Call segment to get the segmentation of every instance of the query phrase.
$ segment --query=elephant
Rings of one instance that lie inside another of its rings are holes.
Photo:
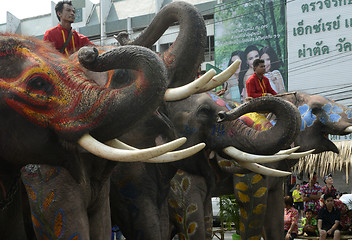
[[[93,71],[107,71],[113,69],[132,69],[135,73],[135,81],[126,86],[116,89],[101,87],[86,76],[83,69],[56,51],[49,44],[34,38],[11,34],[0,34],[0,119],[2,126],[0,133],[0,158],[2,195],[1,196],[1,215],[10,214],[16,219],[19,230],[10,230],[15,227],[2,222],[2,227],[8,226],[0,235],[0,239],[26,239],[20,222],[27,222],[27,218],[21,219],[19,212],[9,212],[21,203],[18,197],[19,187],[18,178],[22,179],[29,201],[30,215],[37,239],[109,239],[111,232],[109,193],[110,182],[109,178],[117,161],[144,161],[161,155],[182,145],[185,139],[180,139],[156,148],[137,151],[123,151],[109,147],[100,143],[119,137],[132,129],[133,125],[145,119],[155,111],[163,99],[167,86],[167,78],[165,65],[156,54],[146,48],[138,46],[124,46],[99,54],[95,48],[81,48],[78,55],[82,65]]]
[[[212,191],[212,196],[231,194],[235,193],[236,200],[240,208],[241,218],[240,231],[241,235],[241,239],[260,239],[264,226],[266,239],[284,239],[283,226],[283,211],[284,207],[283,198],[283,177],[273,177],[255,173],[243,171],[241,167],[215,154],[215,157],[221,170],[216,172],[219,180],[217,184],[219,187]],[[292,103],[299,109],[301,116],[301,123],[300,132],[294,142],[294,146],[300,146],[299,151],[306,151],[314,149],[314,153],[319,153],[325,151],[332,151],[337,153],[338,149],[327,137],[328,134],[344,135],[350,133],[352,128],[351,110],[324,97],[317,95],[312,95],[296,92],[280,94],[278,97],[283,99]],[[207,189],[190,192],[188,197],[182,197],[188,200],[181,203],[185,206],[195,205],[202,206],[206,209],[210,202],[209,198],[202,197]],[[241,120],[256,129],[265,129],[272,124],[261,115],[257,114],[258,115],[242,116]],[[297,163],[298,159],[287,159],[280,162],[267,164],[272,168],[288,171]],[[182,177],[178,176],[173,179],[176,185],[181,183],[185,177],[196,186],[200,180],[191,174],[183,172]],[[170,190],[169,198],[173,201],[183,198],[174,191]],[[178,214],[175,210],[170,203],[170,210]],[[185,208],[180,208],[180,212],[185,211]],[[179,227],[180,231],[186,231],[181,227]],[[202,224],[200,219],[196,224]]]
[[[277,109],[283,109],[277,114],[289,114],[292,121],[278,124],[273,131],[278,131],[282,128],[287,130],[286,134],[267,144],[278,147],[266,152],[264,145],[261,149],[253,139],[260,138],[255,130],[249,134],[244,125],[238,121],[234,121],[229,125],[218,125],[216,121],[218,111],[227,109],[226,104],[210,93],[203,93],[190,96],[186,99],[170,102],[166,102],[160,106],[156,114],[139,126],[133,131],[119,138],[134,147],[149,147],[180,136],[186,135],[192,138],[191,142],[201,142],[205,140],[207,144],[214,144],[213,148],[221,148],[226,147],[234,142],[236,146],[253,153],[271,154],[280,149],[289,146],[298,132],[298,112],[293,106],[282,101],[276,103]],[[209,150],[205,150],[195,156],[178,162],[159,165],[142,163],[125,163],[115,166],[111,179],[111,188],[110,192],[112,217],[112,223],[118,225],[127,239],[167,239],[170,231],[168,223],[167,196],[170,186],[170,181],[178,169],[185,169],[192,171],[201,172],[202,176],[212,177],[211,170],[206,160]],[[165,52],[160,54],[168,70],[169,87],[177,87],[182,84],[191,82],[194,78],[202,57],[204,49],[205,30],[204,23],[201,16],[192,5],[182,2],[173,2],[164,7],[158,14],[148,28],[136,40],[128,40],[126,34],[120,34],[117,38],[121,45],[141,45],[149,48],[174,21],[179,21],[181,31],[173,45]],[[200,124],[188,129],[179,129],[182,116],[174,116],[178,112],[189,115],[193,112],[199,113],[200,121],[196,120],[191,124]],[[272,98],[266,98],[245,107],[249,112],[249,108],[272,110],[264,107],[267,101],[277,101]],[[244,135],[243,145],[239,139],[232,138],[232,130],[238,131],[237,135]],[[212,128],[218,127],[229,129],[214,135]],[[120,74],[129,76],[129,73],[119,71],[109,75],[116,75]],[[216,143],[211,141],[211,136],[220,141]],[[198,131],[199,127],[203,130],[192,135],[193,131]],[[184,111],[181,106],[192,108]],[[253,137],[247,141],[247,133]],[[204,235],[198,239],[205,239]],[[205,121],[208,116],[210,121]],[[200,138],[195,141],[195,136]],[[227,144],[224,140],[228,137]],[[204,229],[203,225],[198,227]]]

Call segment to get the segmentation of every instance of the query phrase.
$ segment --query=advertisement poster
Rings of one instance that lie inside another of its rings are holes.
[[[272,87],[278,93],[285,92],[287,88],[286,40],[285,36],[286,30],[285,28],[286,18],[285,14],[286,10],[285,1],[279,0],[255,0],[251,1],[245,0],[241,0],[235,2],[225,3],[217,5],[214,12],[215,29],[215,66],[221,69],[224,69],[237,59],[241,59],[242,63],[239,70],[224,84],[223,88],[226,89],[224,96],[225,99],[231,100],[239,102],[244,100],[247,94],[245,85],[247,80],[253,73],[253,61],[258,58],[264,59],[266,67],[266,75],[269,79]]]
[[[302,91],[313,94],[318,94],[329,98],[341,104],[351,107],[351,99],[352,83],[349,69],[351,68],[352,56],[352,0],[330,0],[318,1],[296,0],[287,2],[287,27],[288,49],[288,75],[289,81],[288,90],[293,91]]]

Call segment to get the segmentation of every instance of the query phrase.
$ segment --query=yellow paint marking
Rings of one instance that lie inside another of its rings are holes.
[[[248,187],[245,183],[241,182],[239,184],[238,182],[235,186],[235,188],[241,191],[247,191],[248,189]]]
[[[241,192],[238,192],[239,200],[242,202],[249,202],[250,199],[249,196]]]
[[[255,174],[257,175],[253,176],[251,183],[254,184],[255,184],[261,181],[263,178],[260,174]]]
[[[264,204],[259,204],[253,209],[253,213],[258,214],[262,214],[263,212],[266,207],[266,205]]]
[[[234,174],[239,177],[244,177],[246,175],[244,174]]]
[[[246,219],[248,218],[248,215],[245,209],[244,208],[240,208],[240,213],[243,218]]]
[[[262,187],[260,188],[254,193],[254,197],[258,197],[257,198],[261,197],[266,193],[267,189],[266,187]]]

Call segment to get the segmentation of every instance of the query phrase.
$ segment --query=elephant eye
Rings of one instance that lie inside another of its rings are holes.
[[[315,115],[319,113],[320,109],[321,108],[315,107],[313,108],[312,109],[312,114],[316,114]]]
[[[27,89],[30,90],[35,90],[42,91],[47,93],[51,93],[53,89],[52,83],[51,85],[46,79],[45,79],[39,76],[38,76],[31,78],[27,83]]]

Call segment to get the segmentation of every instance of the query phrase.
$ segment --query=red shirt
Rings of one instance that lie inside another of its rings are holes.
[[[277,93],[272,89],[268,78],[264,76],[263,77],[261,81],[256,74],[257,73],[252,73],[254,74],[250,77],[248,79],[246,83],[247,92],[247,96],[250,97],[257,98],[265,95],[265,93],[271,93],[272,95],[276,95]]]
[[[55,27],[46,31],[44,35],[43,40],[48,41],[53,43],[55,48],[56,48],[59,52],[62,47],[69,33],[67,29],[63,28],[60,24]],[[72,32],[73,32],[72,37],[70,42],[65,49],[64,53],[68,56],[77,51],[82,47],[86,45],[93,45],[93,43],[85,36],[77,32],[71,28]]]
[[[284,230],[289,230],[293,222],[295,224],[292,230],[292,233],[298,233],[298,224],[299,214],[297,210],[293,207],[292,207],[289,209],[285,208],[284,211]]]

